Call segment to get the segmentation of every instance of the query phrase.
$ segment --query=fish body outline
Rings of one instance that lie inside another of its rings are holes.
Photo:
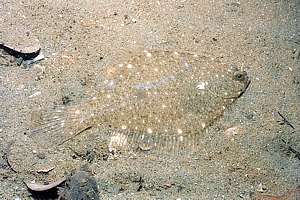
[[[246,72],[242,70],[193,53],[165,51],[145,51],[135,53],[130,52],[124,56],[125,60],[102,68],[99,72],[103,78],[103,86],[96,96],[78,105],[61,107],[54,110],[34,112],[32,119],[33,125],[31,131],[31,136],[47,145],[59,145],[90,128],[98,128],[102,134],[107,134],[109,138],[108,144],[112,147],[140,147],[146,149],[165,149],[169,150],[190,149],[196,148],[201,133],[221,116],[226,108],[232,104],[248,87],[250,80]]]

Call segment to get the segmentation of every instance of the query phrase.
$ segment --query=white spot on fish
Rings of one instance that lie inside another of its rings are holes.
[[[184,139],[183,136],[179,136],[179,141],[182,142],[183,142]]]
[[[80,110],[76,110],[75,113],[77,115],[81,114],[80,113]]]
[[[148,52],[146,52],[146,57],[151,58],[152,56],[152,54]]]
[[[128,69],[132,69],[133,67],[133,65],[132,64],[128,64],[127,67]]]
[[[153,134],[153,130],[151,128],[147,128],[147,133],[151,134],[152,132]]]

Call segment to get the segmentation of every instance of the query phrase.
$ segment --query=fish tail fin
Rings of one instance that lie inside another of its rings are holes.
[[[86,123],[85,117],[85,111],[81,110],[76,107],[61,107],[54,110],[37,110],[32,112],[31,116],[30,137],[34,139],[37,143],[42,143],[47,146],[52,145],[59,145],[73,137],[79,133],[91,127]]]

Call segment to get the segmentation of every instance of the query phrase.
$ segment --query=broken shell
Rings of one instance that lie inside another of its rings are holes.
[[[241,134],[242,132],[242,128],[239,126],[234,126],[232,127],[231,127],[225,130],[225,133],[224,131],[225,136],[230,137],[234,136],[238,134]]]
[[[55,167],[52,167],[48,168],[37,170],[37,173],[47,173],[53,170],[54,168]]]
[[[29,189],[33,191],[39,192],[46,191],[52,189],[56,187],[64,182],[65,182],[65,180],[67,179],[63,178],[57,181],[46,185],[34,183],[26,183],[25,181],[25,183],[28,188]]]

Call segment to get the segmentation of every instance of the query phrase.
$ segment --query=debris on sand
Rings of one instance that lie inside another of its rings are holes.
[[[38,170],[37,169],[37,173],[47,173],[53,170],[55,168],[53,167],[49,167],[51,168],[46,168]]]
[[[300,49],[294,49],[293,52],[293,54],[292,58],[296,60],[299,60],[300,56]]]
[[[227,129],[224,131],[224,135],[229,138],[231,138],[236,135],[243,134],[244,132],[242,128],[240,127],[242,126],[234,126],[232,127],[231,127]]]
[[[44,184],[30,183],[26,183],[25,181],[26,186],[32,191],[36,192],[40,192],[47,191],[54,188],[58,186],[64,182],[65,182],[66,179],[64,178],[61,179],[52,183],[46,185]]]
[[[44,59],[45,57],[41,51],[40,51],[39,55],[32,59],[28,60],[24,60],[23,63],[25,65],[31,65],[35,63]]]
[[[286,141],[283,139],[280,140],[285,144],[288,151],[294,154],[294,157],[299,159],[300,161],[300,152],[298,151],[294,148]]]
[[[57,181],[47,184],[39,184],[34,182],[30,183],[25,182],[27,188],[31,191],[33,195],[40,196],[46,196],[50,193],[55,196],[62,200],[99,200],[97,183],[94,177],[90,173],[83,169],[72,173],[66,177],[64,177]]]
[[[2,50],[8,54],[14,57],[19,65],[23,64],[24,66],[32,64],[45,58],[41,51],[39,40],[36,36],[32,31],[28,30],[26,26],[17,25],[15,26],[5,27],[7,28],[1,31],[3,31],[1,37],[0,46],[0,50]]]
[[[2,43],[0,45],[0,49],[4,50],[8,54],[17,58],[22,58],[24,60],[31,60],[37,57],[40,53],[41,49],[39,47],[38,49],[34,48],[30,50],[23,49],[19,49]]]
[[[68,177],[67,178],[65,186],[60,192],[59,196],[61,200],[99,200],[97,183],[94,177],[88,172],[84,170],[80,170],[74,173],[73,173]]]
[[[287,125],[293,129],[295,129],[295,128],[288,120],[283,114],[278,111],[279,112],[274,112],[273,115],[277,120],[277,122],[281,125]]]
[[[34,63],[44,59],[45,58],[42,52],[41,53],[41,48],[35,49],[34,47],[31,51],[22,49],[15,48],[8,45],[2,43],[1,45],[0,43],[0,49],[4,50],[6,53],[16,58],[17,60],[18,65],[24,64],[25,65],[30,65]]]

